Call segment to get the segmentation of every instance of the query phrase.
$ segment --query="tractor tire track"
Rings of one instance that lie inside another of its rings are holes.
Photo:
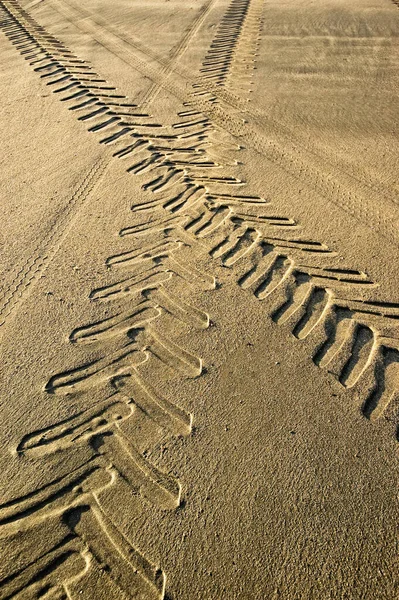
[[[148,48],[144,46],[137,40],[133,40],[110,28],[107,22],[86,10],[82,6],[68,2],[64,2],[57,0],[50,0],[56,10],[76,26],[79,27],[76,17],[78,15],[86,19],[90,19],[95,29],[88,28],[87,24],[81,25],[87,33],[95,31],[101,35],[101,31],[106,31],[111,36],[118,39],[129,46],[148,56],[160,64],[160,70],[158,79],[151,86],[143,96],[141,100],[141,105],[147,107],[153,102],[159,92],[164,86],[166,81],[175,70],[176,65],[187,49],[191,41],[196,34],[215,4],[216,0],[209,0],[203,5],[196,18],[192,21],[184,34],[178,43],[172,50],[168,58],[163,59],[151,52]],[[108,48],[107,44],[95,38],[97,42]]]
[[[212,122],[193,110],[182,112],[180,122],[173,125],[171,130],[146,119],[139,123],[127,123],[120,118],[113,105],[123,105],[125,98],[117,94],[95,94],[84,84],[80,84],[77,93],[70,94],[69,85],[58,90],[69,95],[60,97],[61,101],[70,102],[70,110],[87,111],[78,119],[98,123],[88,128],[92,132],[102,132],[106,128],[112,131],[99,142],[105,144],[117,144],[118,149],[113,156],[129,161],[134,157],[138,161],[128,167],[127,171],[138,175],[148,173],[150,178],[142,189],[154,193],[154,199],[133,207],[133,212],[150,211],[155,215],[165,210],[182,219],[180,226],[176,220],[158,218],[156,229],[151,224],[150,233],[155,231],[174,236],[168,244],[150,246],[145,251],[125,253],[119,257],[110,257],[108,265],[124,265],[151,264],[155,259],[179,276],[206,281],[203,276],[195,273],[195,265],[183,269],[184,261],[176,261],[173,248],[195,245],[197,238],[201,239],[202,248],[206,237],[212,238],[226,231],[221,241],[207,250],[211,257],[221,259],[226,266],[239,264],[242,271],[242,259],[255,261],[249,270],[240,275],[238,282],[245,289],[253,288],[256,297],[264,301],[275,289],[283,294],[284,303],[273,316],[277,322],[285,322],[288,318],[282,316],[287,310],[289,315],[306,313],[311,320],[319,300],[313,301],[313,288],[318,299],[319,291],[328,302],[320,314],[323,323],[334,306],[350,310],[349,318],[362,321],[364,314],[373,321],[380,322],[379,331],[383,332],[395,324],[397,305],[381,303],[380,308],[375,308],[378,304],[351,296],[348,286],[375,286],[364,273],[336,267],[330,262],[334,255],[323,243],[298,239],[292,221],[273,215],[258,214],[266,203],[264,199],[234,191],[235,186],[242,187],[245,183],[231,176],[212,175],[214,170],[218,173],[219,165],[212,160],[207,160],[204,142],[213,126]],[[70,78],[61,58],[40,67],[52,83],[52,77]],[[330,263],[323,266],[309,264],[300,257],[307,256],[327,257]],[[313,328],[302,323],[292,331],[302,340]],[[384,340],[385,347],[395,348],[397,337],[379,333],[377,338]],[[264,231],[279,228],[292,232],[281,237]],[[315,357],[315,362],[323,366],[327,363]],[[307,290],[306,294],[296,292],[297,288]],[[109,102],[107,98],[117,98],[119,102]],[[93,104],[102,106],[93,112]],[[129,230],[124,230],[120,235],[127,236]],[[134,143],[126,142],[126,138],[133,138]],[[345,376],[339,374],[338,378],[346,381]],[[303,287],[304,279],[310,283]],[[99,77],[89,70],[92,77]],[[318,317],[314,323],[321,324]],[[186,147],[188,138],[191,147]],[[374,330],[374,324],[368,328]]]
[[[143,453],[143,448],[156,444],[168,436],[190,435],[192,416],[157,391],[155,383],[142,376],[141,367],[155,365],[168,377],[197,378],[202,374],[202,359],[183,348],[184,336],[172,340],[162,325],[164,318],[177,320],[190,336],[194,328],[207,330],[212,320],[195,302],[199,290],[212,291],[216,285],[211,265],[220,264],[230,269],[243,294],[252,294],[263,303],[276,325],[289,327],[296,339],[312,341],[313,361],[319,368],[328,370],[347,389],[364,382],[361,410],[368,420],[389,419],[398,426],[395,402],[398,386],[399,342],[399,303],[373,301],[374,282],[364,273],[344,266],[323,242],[301,238],[294,220],[274,213],[272,204],[255,194],[222,163],[216,162],[208,152],[211,136],[223,131],[204,113],[185,107],[171,128],[154,122],[103,80],[88,64],[76,57],[25,13],[15,0],[1,0],[4,11],[3,30],[69,110],[73,111],[88,131],[99,136],[99,142],[114,149],[114,157],[126,161],[127,173],[136,175],[145,195],[142,201],[131,206],[136,221],[118,233],[127,242],[125,251],[108,257],[106,267],[116,274],[114,282],[92,290],[90,300],[111,303],[111,315],[99,322],[82,324],[71,330],[69,344],[99,348],[99,357],[72,365],[68,370],[50,375],[45,387],[46,395],[96,394],[96,404],[40,431],[25,432],[16,454],[41,460],[56,452],[62,456],[81,447],[92,451],[72,473],[48,483],[34,492],[0,507],[0,537],[4,542],[21,530],[32,536],[44,535],[49,544],[46,554],[38,554],[1,583],[6,598],[35,594],[75,598],[79,590],[95,580],[103,564],[108,566],[101,579],[109,598],[132,597],[164,599],[166,575],[124,537],[102,499],[111,487],[118,494],[125,486],[134,491],[137,503],[148,502],[169,511],[181,503],[181,485],[176,478],[156,468]],[[211,273],[200,272],[197,257],[207,256]],[[176,283],[183,280],[186,295],[183,299],[174,292]],[[62,526],[65,536],[58,539],[55,532]],[[137,222],[140,213],[152,218]],[[97,586],[92,597],[101,596]]]
[[[399,200],[396,193],[384,186],[381,182],[363,179],[361,173],[353,174],[333,162],[326,156],[320,156],[314,148],[309,147],[304,139],[300,139],[284,125],[267,117],[259,111],[248,106],[247,99],[243,100],[232,90],[200,78],[193,81],[175,69],[164,82],[163,73],[167,65],[146,48],[124,39],[123,42],[158,62],[159,67],[149,65],[115,39],[115,34],[109,32],[106,36],[99,26],[87,22],[79,23],[73,20],[73,14],[67,14],[64,7],[63,14],[77,26],[94,37],[102,46],[156,84],[164,87],[177,98],[183,101],[187,99],[187,84],[192,83],[196,88],[188,98],[191,104],[218,125],[263,156],[271,163],[322,197],[345,211],[359,222],[397,246],[399,242],[398,232],[399,218],[397,207]],[[261,132],[266,127],[287,142],[283,145]],[[241,110],[244,117],[251,116],[252,124],[237,115],[237,110]],[[385,204],[383,213],[378,208],[383,196]],[[326,177],[326,165],[328,165],[328,177]],[[60,4],[59,0],[51,0]],[[360,187],[361,196],[357,191]]]
[[[238,2],[231,2],[218,28],[217,33],[204,59],[195,87],[201,89],[203,84],[206,90],[209,85],[215,90],[224,89],[229,90],[232,98],[239,102],[242,95],[246,99],[251,90],[254,63],[256,58],[262,25],[262,14],[265,0],[243,0]]]

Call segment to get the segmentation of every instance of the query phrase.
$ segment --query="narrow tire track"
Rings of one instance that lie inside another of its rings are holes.
[[[27,294],[27,290],[31,291],[34,283],[44,272],[58,251],[61,245],[77,218],[81,209],[94,190],[104,174],[109,161],[106,157],[96,161],[94,165],[91,167],[61,210],[55,217],[52,225],[45,236],[41,240],[19,271],[15,275],[8,288],[0,300],[0,327],[4,325],[9,316],[16,310]]]

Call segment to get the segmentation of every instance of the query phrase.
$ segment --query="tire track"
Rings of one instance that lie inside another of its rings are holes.
[[[0,512],[0,535],[4,541],[24,530],[35,533],[41,528],[49,540],[56,539],[56,534],[51,535],[52,523],[65,528],[64,538],[51,546],[51,541],[45,555],[31,556],[29,564],[23,564],[2,583],[4,597],[50,594],[57,597],[74,597],[88,584],[95,597],[103,594],[103,585],[108,590],[107,597],[164,598],[165,575],[126,540],[100,497],[110,489],[127,487],[141,498],[166,510],[173,510],[180,505],[180,485],[176,479],[158,470],[143,454],[143,444],[153,445],[165,437],[165,431],[172,435],[189,435],[192,417],[158,394],[139,374],[138,367],[149,360],[157,361],[181,377],[198,377],[202,369],[202,362],[167,337],[152,323],[166,312],[189,326],[204,328],[210,324],[207,315],[160,288],[158,274],[165,283],[173,273],[198,280],[201,286],[214,286],[212,278],[201,274],[183,258],[179,261],[174,247],[153,248],[153,255],[159,257],[167,250],[168,271],[149,274],[147,284],[151,299],[140,299],[124,313],[114,316],[105,322],[78,328],[71,335],[71,344],[104,344],[113,346],[99,360],[79,366],[67,373],[53,376],[45,386],[48,394],[92,393],[96,388],[105,387],[106,398],[92,409],[71,417],[67,422],[27,436],[18,449],[19,454],[33,457],[72,450],[81,445],[91,448],[92,457],[73,473],[7,505],[2,506]],[[70,102],[82,124],[89,120],[89,131],[100,132],[111,125],[118,130],[101,140],[104,145],[120,141],[121,135],[132,131],[131,125],[119,124],[121,120],[146,118],[140,113],[124,110],[132,107],[108,85],[94,72],[39,29],[40,45],[11,24],[10,39],[34,61],[35,69],[60,96],[61,101]],[[109,264],[148,262],[149,248],[143,257],[128,255]],[[82,80],[91,97],[82,99]],[[56,50],[58,60],[54,61],[47,47]],[[108,570],[99,578],[104,563]],[[68,63],[68,74],[60,61]],[[95,582],[101,580],[101,590]]]
[[[264,0],[237,0],[230,3],[229,7],[218,28],[217,33],[205,58],[195,87],[201,88],[210,84],[214,89],[227,88],[233,92],[238,100],[243,94],[245,99],[251,91],[250,87],[252,82],[254,64],[260,37],[260,30],[262,26],[262,13],[264,5]]]
[[[213,175],[222,166],[207,157],[207,134],[212,128],[212,123],[193,110],[181,111],[180,121],[168,129],[147,120],[141,123],[128,124],[120,120],[115,111],[82,85],[83,89],[76,94],[59,97],[63,101],[69,101],[71,110],[88,111],[78,118],[97,122],[88,129],[92,132],[102,132],[106,128],[111,131],[99,143],[118,145],[114,155],[120,159],[137,160],[127,168],[127,172],[139,175],[148,173],[150,178],[143,186],[143,190],[154,193],[155,198],[133,207],[134,212],[149,212],[156,217],[156,225],[151,224],[150,233],[161,232],[165,235],[175,231],[178,216],[186,225],[178,227],[179,235],[173,242],[178,249],[182,244],[195,245],[191,232],[197,230],[196,223],[201,223],[198,238],[206,238],[205,231],[219,236],[222,225],[226,232],[221,242],[208,251],[212,257],[221,257],[228,265],[237,263],[239,259],[261,252],[260,264],[266,255],[277,255],[277,275],[274,267],[255,279],[280,279],[278,275],[281,259],[288,270],[277,285],[273,285],[273,291],[294,276],[290,291],[284,288],[285,301],[295,305],[300,314],[306,302],[302,301],[297,305],[296,287],[303,289],[303,277],[310,279],[312,288],[319,289],[325,279],[325,296],[330,298],[329,305],[349,309],[352,319],[359,319],[361,315],[368,315],[371,320],[382,317],[381,331],[385,331],[385,321],[391,326],[395,322],[397,304],[383,304],[377,309],[377,304],[353,297],[347,292],[342,296],[342,285],[373,286],[365,274],[332,265],[320,266],[297,262],[297,257],[301,254],[333,257],[334,253],[321,243],[297,238],[295,224],[288,219],[274,215],[259,214],[259,208],[263,209],[267,202],[256,196],[238,193],[230,188],[241,187],[246,184],[232,176]],[[123,256],[110,258],[109,266],[119,263],[134,264],[157,259],[172,260],[162,243],[136,255],[129,252]],[[265,281],[260,281],[254,292],[259,299],[265,299],[269,294]],[[291,231],[291,235],[276,237],[265,233],[263,228],[269,230],[276,227]],[[59,77],[59,62],[44,66],[50,70],[46,77]],[[91,111],[93,102],[101,105],[101,115]],[[239,282],[245,288],[249,287],[248,280],[241,275]],[[161,217],[165,210],[172,213],[172,221]],[[187,278],[194,277],[195,266],[187,270]],[[244,251],[233,249],[246,245],[250,248]],[[222,258],[227,247],[229,259]],[[385,333],[378,336],[388,343]],[[392,338],[391,347],[395,348],[396,338]],[[126,228],[120,235],[129,236]],[[275,318],[282,323],[287,319]],[[125,142],[126,136],[134,140]],[[233,259],[230,253],[239,255]],[[251,269],[258,270],[256,263]],[[144,223],[140,230],[147,229]],[[357,307],[351,310],[352,302]],[[249,243],[248,237],[255,236]],[[61,91],[69,93],[64,87]]]
[[[306,140],[301,139],[285,126],[274,119],[270,119],[259,111],[249,107],[247,102],[229,89],[208,82],[191,80],[184,74],[175,70],[164,83],[164,87],[177,98],[184,101],[187,95],[187,83],[205,89],[202,91],[194,90],[189,102],[219,126],[242,140],[246,146],[252,148],[270,162],[319,195],[348,213],[360,223],[398,246],[399,242],[398,234],[399,220],[397,209],[399,199],[391,189],[386,189],[380,181],[364,180],[361,173],[354,175],[333,162],[326,156],[319,156],[314,148],[308,147]],[[159,67],[150,66],[127,48],[109,38],[116,35],[111,33],[106,36],[97,27],[87,23],[81,24],[72,20],[74,24],[93,36],[97,41],[116,56],[145,76],[161,84],[164,67],[163,62],[144,46],[124,40],[125,43],[158,62]],[[266,127],[283,138],[285,142],[283,146],[258,130]],[[251,116],[253,125],[237,115],[236,110],[241,110],[244,117]],[[378,209],[382,196],[386,203],[383,212]],[[328,177],[324,174],[328,165]],[[64,10],[64,15],[70,19]],[[357,191],[360,187],[361,195]]]
[[[16,310],[18,306],[26,297],[28,292],[32,290],[34,282],[41,276],[53,259],[59,249],[62,242],[75,222],[80,210],[103,176],[107,167],[108,161],[106,157],[95,162],[61,210],[55,217],[52,225],[44,237],[37,245],[33,252],[13,278],[9,286],[0,299],[0,326],[4,325],[9,316]]]
[[[127,38],[120,33],[109,28],[108,23],[104,20],[100,19],[98,15],[94,15],[79,5],[74,5],[72,7],[70,2],[61,2],[58,0],[50,0],[55,8],[60,13],[78,28],[83,27],[86,32],[91,33],[96,32],[95,35],[102,30],[107,32],[110,36],[118,38],[124,43],[147,55],[150,52],[151,58],[161,65],[158,77],[143,96],[140,103],[143,107],[147,108],[155,99],[159,92],[164,86],[165,82],[175,70],[176,65],[187,49],[190,42],[196,34],[215,4],[216,0],[209,0],[204,4],[196,18],[190,24],[185,33],[176,46],[175,46],[167,59],[163,59],[151,52],[138,41],[133,41]],[[78,14],[86,19],[90,19],[95,28],[88,28],[87,24],[80,25],[75,18]],[[108,48],[109,44],[105,43],[103,38],[95,40]]]
[[[363,383],[360,409],[369,420],[385,418],[398,425],[396,408],[399,304],[364,300],[376,287],[366,274],[344,266],[322,241],[303,239],[294,220],[274,213],[272,204],[255,194],[222,163],[212,158],[211,136],[224,133],[201,112],[185,105],[172,127],[162,126],[136,110],[123,95],[117,94],[104,80],[23,12],[16,1],[0,2],[7,14],[2,28],[47,84],[105,146],[113,146],[113,157],[126,161],[127,172],[136,176],[145,194],[143,200],[131,207],[136,220],[119,231],[127,250],[107,258],[106,265],[115,275],[114,282],[91,290],[91,301],[110,303],[110,316],[99,322],[80,325],[71,331],[69,344],[97,349],[98,358],[79,362],[66,371],[50,375],[44,392],[57,396],[87,395],[86,409],[40,431],[26,432],[17,449],[17,455],[39,460],[59,452],[61,457],[84,447],[81,463],[73,473],[52,481],[35,492],[0,507],[0,535],[5,544],[16,532],[48,540],[47,552],[35,554],[1,583],[7,598],[36,594],[75,598],[85,586],[94,586],[93,597],[100,596],[99,579],[109,598],[131,597],[164,598],[166,575],[125,538],[104,499],[111,488],[117,496],[126,488],[134,491],[138,511],[143,501],[167,510],[177,509],[181,501],[180,481],[154,466],[144,450],[171,436],[190,435],[192,417],[175,403],[161,395],[142,373],[144,368],[163,377],[197,378],[202,374],[202,359],[183,348],[185,336],[210,326],[210,318],[196,303],[197,290],[212,291],[217,283],[211,273],[199,271],[197,257],[208,257],[209,265],[221,264],[230,270],[244,294],[255,294],[276,324],[290,328],[294,336],[312,345],[315,364],[330,371],[344,387],[351,388]],[[177,323],[185,331],[176,342],[163,324],[165,319]],[[175,292],[181,282],[185,295]],[[140,213],[147,218],[141,223],[136,221]]]
[[[143,107],[148,107],[155,101],[158,94],[165,85],[165,83],[174,72],[176,67],[176,65],[187,49],[191,41],[195,36],[216,2],[216,0],[209,0],[204,5],[196,19],[192,23],[181,40],[173,50],[169,58],[168,64],[163,68],[163,80],[154,82],[143,96],[140,103]]]

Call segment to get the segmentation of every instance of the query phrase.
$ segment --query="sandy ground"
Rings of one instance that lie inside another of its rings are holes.
[[[0,599],[175,600],[324,600],[397,599],[399,592],[398,559],[399,269],[399,199],[397,175],[398,121],[399,3],[388,0],[190,0],[113,0],[0,0],[1,169],[2,225],[0,275],[1,412],[0,427]]]

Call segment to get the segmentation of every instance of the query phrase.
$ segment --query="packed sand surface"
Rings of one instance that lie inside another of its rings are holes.
[[[399,1],[385,0],[0,0],[1,170],[0,296],[1,394],[0,445],[0,600],[393,600],[399,597],[398,547],[399,305],[399,232],[398,131]]]

